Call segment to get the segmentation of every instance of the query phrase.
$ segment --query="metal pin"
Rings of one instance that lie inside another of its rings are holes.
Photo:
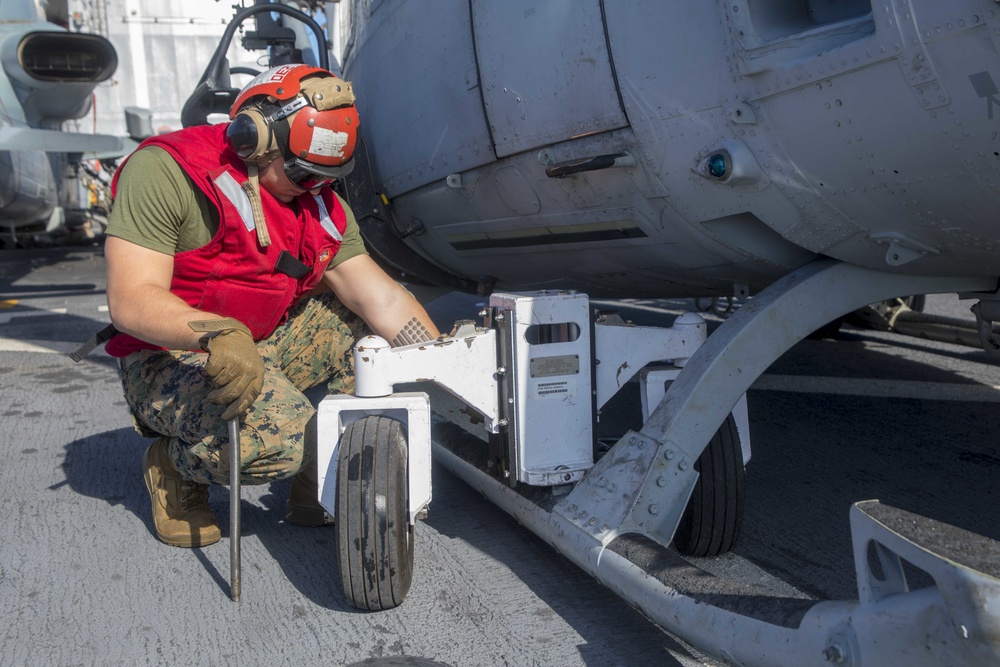
[[[241,535],[240,530],[240,504],[241,500],[240,477],[240,451],[239,418],[237,417],[229,421],[229,433],[231,449],[230,457],[230,592],[232,601],[239,602],[241,593],[240,548]]]

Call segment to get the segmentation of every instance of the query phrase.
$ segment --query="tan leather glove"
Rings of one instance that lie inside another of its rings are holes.
[[[263,385],[264,365],[248,328],[233,317],[217,320],[209,320],[188,322],[192,330],[205,333],[199,342],[203,350],[209,353],[204,369],[216,387],[207,397],[213,403],[228,406],[221,418],[227,421],[245,414],[260,393]]]

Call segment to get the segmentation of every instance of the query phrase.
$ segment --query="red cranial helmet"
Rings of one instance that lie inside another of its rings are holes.
[[[353,167],[353,156],[360,119],[354,105],[355,98],[351,84],[318,67],[299,64],[272,68],[258,75],[241,91],[230,110],[231,123],[227,131],[227,138],[231,147],[242,159],[255,162],[264,161],[269,154],[279,152],[285,158],[286,174],[297,184],[316,187],[350,172]]]

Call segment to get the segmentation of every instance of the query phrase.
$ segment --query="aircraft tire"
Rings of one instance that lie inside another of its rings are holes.
[[[905,297],[904,301],[911,310],[922,313],[925,307],[926,299],[926,295],[913,295]]]
[[[348,425],[339,442],[336,486],[336,538],[339,575],[346,598],[353,607],[365,610],[383,610],[398,607],[403,601],[411,584],[413,568],[413,528],[408,519],[407,486],[408,447],[401,422],[382,416],[367,416]]]
[[[845,317],[839,317],[822,326],[818,329],[807,336],[807,339],[812,340],[821,340],[827,338],[833,338],[839,331],[845,321]]]
[[[744,505],[745,471],[739,437],[733,416],[729,415],[696,462],[694,467],[700,474],[675,535],[674,545],[682,554],[694,557],[714,557],[730,551],[738,541],[740,535]]]

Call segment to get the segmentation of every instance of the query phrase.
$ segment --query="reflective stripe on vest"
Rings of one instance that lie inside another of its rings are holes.
[[[251,203],[249,197],[233,176],[227,171],[219,175],[214,181],[219,189],[230,201],[237,210],[245,226],[248,231],[253,231],[255,227]]]
[[[312,195],[317,205],[321,226],[338,242],[342,241],[342,235],[337,229],[321,196],[319,195]]]

